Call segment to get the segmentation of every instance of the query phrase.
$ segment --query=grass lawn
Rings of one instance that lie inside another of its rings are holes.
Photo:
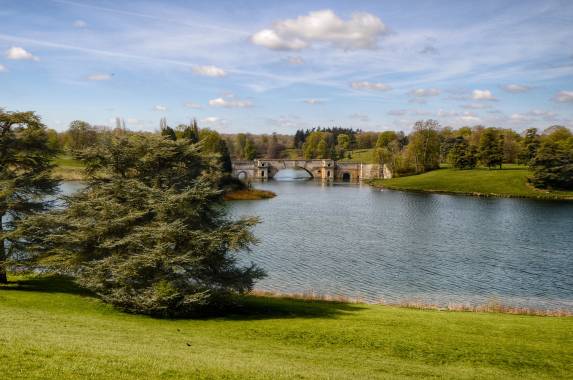
[[[275,192],[251,188],[249,189],[237,190],[224,194],[224,200],[228,201],[247,200],[258,200],[272,198],[276,196]]]
[[[542,317],[487,313],[449,312],[339,303],[256,297],[246,298],[244,308],[227,317],[180,320],[162,320],[120,313],[62,280],[52,279],[23,279],[17,284],[0,287],[0,372],[5,379],[69,379],[82,378],[105,379],[295,379],[362,379],[411,377],[524,379],[573,378],[573,318]]]
[[[374,149],[357,149],[359,150],[354,150],[346,153],[347,156],[350,152],[351,158],[346,158],[339,160],[342,162],[361,162],[365,164],[372,164],[377,163],[373,156]]]
[[[53,172],[54,177],[64,180],[70,181],[83,180],[85,179],[84,170],[84,166],[82,162],[74,159],[72,156],[66,155],[59,155],[53,162],[56,166]]]
[[[418,175],[388,179],[371,181],[372,185],[391,189],[434,192],[454,193],[489,196],[521,197],[551,199],[573,199],[573,191],[568,192],[562,191],[545,191],[536,189],[528,185],[527,178],[531,173],[525,166],[505,165],[502,170],[489,170],[485,168],[479,168],[472,170],[460,170],[448,168],[441,169]]]

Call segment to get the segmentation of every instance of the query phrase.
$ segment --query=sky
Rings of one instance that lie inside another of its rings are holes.
[[[50,128],[64,131],[72,120],[84,120],[93,124],[115,126],[116,117],[124,119],[129,129],[151,131],[159,129],[159,120],[164,116],[172,127],[196,118],[200,127],[209,127],[224,133],[248,132],[293,134],[299,128],[342,126],[374,131],[393,130],[409,131],[416,120],[436,119],[444,126],[455,127],[481,125],[522,130],[532,127],[543,128],[557,124],[573,127],[573,1],[485,1],[394,1],[388,0],[320,1],[181,1],[0,0],[0,107],[12,111],[35,110]]]

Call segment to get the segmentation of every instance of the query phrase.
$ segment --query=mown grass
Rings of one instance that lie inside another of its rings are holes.
[[[478,168],[471,170],[460,170],[449,168],[440,169],[418,175],[371,181],[372,185],[390,189],[415,191],[436,192],[485,196],[517,197],[551,199],[573,199],[573,191],[548,191],[535,189],[526,182],[531,173],[525,166],[507,165],[501,170]]]
[[[27,279],[7,287],[0,287],[0,372],[5,379],[69,379],[82,378],[105,379],[214,379],[327,379],[424,378],[481,378],[518,379],[573,378],[573,318],[540,317],[485,313],[445,312],[353,304],[258,297],[245,297],[242,307],[225,317],[182,320],[162,320],[120,313],[61,279]]]
[[[268,199],[276,196],[275,192],[263,190],[251,188],[249,189],[245,189],[237,190],[229,192],[224,195],[224,200],[228,201],[247,200],[255,200]]]
[[[374,157],[374,149],[361,149],[357,150],[353,150],[346,153],[344,158],[339,161],[343,162],[361,162],[365,164],[371,164],[378,163]],[[351,158],[347,158],[349,154]]]

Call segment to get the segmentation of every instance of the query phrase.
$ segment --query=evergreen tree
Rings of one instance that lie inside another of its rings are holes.
[[[522,149],[519,155],[519,159],[521,163],[528,164],[535,156],[540,143],[536,128],[531,128],[526,130],[524,139],[522,141]]]
[[[58,182],[51,177],[52,166],[51,162],[57,151],[50,147],[45,127],[38,116],[32,112],[6,112],[0,108],[0,283],[7,283],[7,260],[19,249],[19,240],[11,238],[10,233],[28,216],[46,209],[49,203],[44,200],[46,196],[56,193]]]
[[[542,188],[558,189],[569,190],[573,189],[573,147],[567,148],[563,145],[550,140],[543,143],[539,148],[535,156],[530,162],[530,167],[533,172],[533,176],[530,181],[535,187]]]
[[[182,137],[188,140],[189,142],[194,143],[198,143],[200,138],[199,131],[199,130],[196,119],[194,119],[190,125],[186,126],[183,130]]]
[[[448,154],[448,160],[452,165],[454,167],[460,169],[472,169],[476,167],[477,163],[477,155],[476,157],[477,150],[474,145],[469,145],[465,139],[461,136],[456,138]]]
[[[83,158],[92,179],[87,188],[66,199],[66,207],[28,219],[20,231],[28,246],[29,252],[35,253],[35,261],[47,268],[73,276],[79,284],[91,290],[104,300],[126,311],[161,316],[185,316],[207,308],[223,307],[231,301],[234,294],[249,291],[256,280],[265,274],[253,264],[245,267],[238,266],[234,253],[247,249],[255,240],[250,230],[258,220],[252,218],[229,220],[222,205],[222,194],[217,187],[221,174],[218,164],[203,153],[200,145],[154,137],[132,136],[114,139],[109,146],[86,152]]]
[[[495,128],[487,128],[483,130],[480,138],[479,155],[479,159],[482,163],[484,165],[491,169],[493,167],[497,166],[501,167],[503,160],[503,137],[499,135]]]

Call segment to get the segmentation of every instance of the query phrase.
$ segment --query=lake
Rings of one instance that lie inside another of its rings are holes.
[[[328,184],[312,181],[269,181],[255,187],[276,192],[278,197],[268,200],[233,202],[230,207],[233,215],[258,215],[263,221],[254,231],[260,242],[251,252],[244,254],[242,260],[255,262],[267,271],[268,277],[257,284],[257,289],[290,293],[313,293],[357,298],[370,302],[396,303],[413,301],[443,305],[450,303],[476,305],[494,302],[521,307],[573,310],[573,202],[560,202],[519,199],[485,198],[400,192],[375,189],[366,185]]]

